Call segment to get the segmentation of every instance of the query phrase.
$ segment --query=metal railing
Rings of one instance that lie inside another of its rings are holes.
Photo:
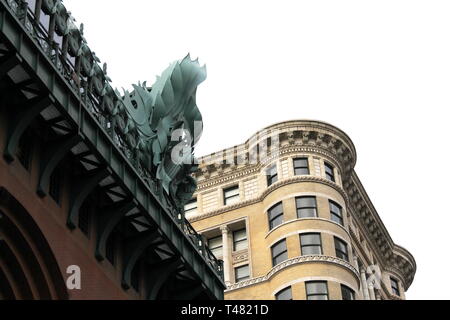
[[[161,187],[155,176],[151,174],[139,160],[135,150],[135,146],[130,136],[123,135],[123,129],[128,120],[128,114],[120,107],[121,98],[117,91],[111,87],[106,64],[100,67],[100,60],[88,46],[83,34],[83,25],[76,27],[73,19],[60,0],[52,0],[30,1],[35,7],[30,6],[28,2],[23,0],[0,0],[7,5],[23,26],[28,34],[34,39],[36,44],[49,59],[60,74],[77,95],[81,103],[97,121],[98,125],[102,127],[110,136],[113,142],[134,167],[152,192],[161,202],[167,204],[167,209],[183,231],[212,268],[223,278],[223,268],[222,261],[216,259],[207,246],[202,236],[198,234],[184,216],[181,209],[162,199],[163,197]]]

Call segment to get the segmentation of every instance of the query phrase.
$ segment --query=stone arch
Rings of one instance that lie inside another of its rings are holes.
[[[19,202],[4,188],[0,188],[0,299],[16,300],[36,300],[67,299],[68,295],[63,277],[52,251],[45,237],[31,216]]]

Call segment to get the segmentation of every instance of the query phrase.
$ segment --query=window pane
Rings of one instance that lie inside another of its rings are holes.
[[[314,209],[316,206],[316,198],[314,197],[301,197],[297,198],[297,208],[313,207]]]
[[[234,251],[238,251],[248,249],[248,241],[246,240],[242,241],[240,241],[236,243],[235,243],[234,247]]]
[[[234,187],[224,190],[224,204],[227,205],[233,204],[239,201],[240,200],[239,193],[239,188],[238,186],[234,186]]]
[[[239,195],[239,188],[238,186],[234,186],[236,187],[229,188],[224,191],[226,197],[230,197],[232,196]]]
[[[267,181],[269,187],[271,185],[278,181],[277,170],[277,168],[275,164],[274,166],[270,167],[266,172],[267,176]]]
[[[392,278],[389,280],[391,280],[391,284],[392,290],[395,295],[400,296],[400,293],[398,281]]]
[[[287,247],[286,246],[286,240],[284,240],[280,242],[272,247],[272,252],[273,256],[276,256],[280,254],[285,251],[286,251]]]
[[[277,174],[277,169],[276,165],[274,165],[267,170],[267,174],[268,176],[272,176]]]
[[[307,284],[308,295],[309,294],[326,294],[327,292],[327,287],[326,283],[322,282],[311,282]]]
[[[341,207],[339,206],[335,203],[331,201],[330,202],[330,208],[331,212],[336,213],[334,214],[340,215],[341,213]]]
[[[309,169],[307,168],[295,168],[294,171],[295,171],[295,175],[309,175]]]
[[[302,246],[302,255],[320,255],[322,254],[320,246]]]
[[[287,249],[286,244],[286,240],[283,240],[277,244],[273,245],[271,250],[272,252],[272,256],[273,264],[274,266],[288,259]]]
[[[244,281],[245,280],[249,278],[249,265],[244,265],[246,266],[243,266],[235,268],[235,278],[236,282]]]
[[[325,166],[326,178],[334,182],[335,181],[334,174],[334,170],[333,166],[329,165],[331,164],[325,163]]]
[[[296,168],[303,167],[308,167],[308,159],[306,158],[298,158],[300,159],[295,159],[294,161],[294,165]]]
[[[308,296],[308,300],[328,300],[328,299],[327,295],[310,295],[312,296]]]
[[[346,253],[347,251],[347,245],[342,241],[336,238],[335,239],[335,243],[336,249]]]
[[[354,300],[354,291],[346,286],[342,285],[341,284],[342,299],[345,300]]]
[[[343,225],[343,219],[340,217],[333,214],[331,216],[331,220],[341,225]]]
[[[278,293],[274,296],[276,296],[276,300],[292,300],[292,291],[291,287],[289,287],[282,290]]]
[[[301,209],[297,210],[298,219],[299,218],[305,218],[312,217],[316,217],[316,209],[312,208],[308,208],[310,209]]]
[[[283,223],[283,215],[278,216],[277,218],[273,219],[270,220],[270,229],[272,229]]]
[[[220,247],[214,248],[210,248],[211,251],[216,258],[222,257],[223,255],[223,250],[221,245]]]
[[[269,217],[272,218],[273,218],[283,213],[283,209],[281,201],[280,203],[276,205],[270,209],[269,210]]]
[[[186,204],[184,208],[185,208],[185,212],[186,212],[197,209],[197,201],[198,200],[194,199],[190,201]]]
[[[212,238],[208,240],[208,245],[210,248],[214,248],[221,247],[222,245],[222,238],[221,236],[219,237]]]
[[[321,241],[320,236],[319,234],[308,234],[304,235],[301,235],[301,244],[304,245],[320,245]]]
[[[284,252],[284,253],[278,256],[273,259],[273,264],[274,266],[277,265],[282,262],[288,259],[288,257],[287,252]]]
[[[328,294],[327,283],[325,282],[307,282],[306,284],[307,298],[309,300],[328,300]]]
[[[240,240],[247,239],[246,230],[247,229],[243,229],[241,230],[235,231],[233,234],[234,240],[236,241]]]
[[[280,203],[271,208],[268,213],[269,219],[269,225],[270,229],[272,229],[277,226],[283,223],[283,207],[281,201]]]

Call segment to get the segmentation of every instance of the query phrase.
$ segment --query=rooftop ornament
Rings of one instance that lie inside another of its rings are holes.
[[[192,152],[196,141],[200,138],[201,132],[202,117],[196,105],[196,96],[197,86],[206,79],[206,68],[199,65],[198,61],[192,61],[189,55],[183,59],[172,63],[149,89],[145,84],[132,85],[134,89],[131,93],[126,90],[124,94],[116,103],[112,111],[115,123],[134,153],[133,158],[159,180],[165,192],[175,203],[180,208],[191,199],[196,187],[196,182],[191,175],[198,167]]]

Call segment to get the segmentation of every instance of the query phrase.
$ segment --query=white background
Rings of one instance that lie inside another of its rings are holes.
[[[347,133],[355,143],[358,154],[356,170],[370,197],[395,242],[407,248],[416,258],[418,269],[414,282],[407,294],[408,299],[439,299],[450,298],[448,277],[450,220],[449,202],[450,160],[449,125],[450,85],[450,2],[430,0],[424,1],[361,1],[262,1],[130,0],[126,1],[88,0],[64,0],[65,4],[79,23],[84,22],[86,40],[103,62],[108,62],[108,71],[114,86],[130,88],[131,83],[147,80],[150,84],[172,61],[183,58],[188,52],[207,66],[209,79],[199,87],[197,103],[203,115],[205,130],[197,150],[198,156],[242,143],[258,130],[276,122],[294,119],[317,119],[336,125]]]

